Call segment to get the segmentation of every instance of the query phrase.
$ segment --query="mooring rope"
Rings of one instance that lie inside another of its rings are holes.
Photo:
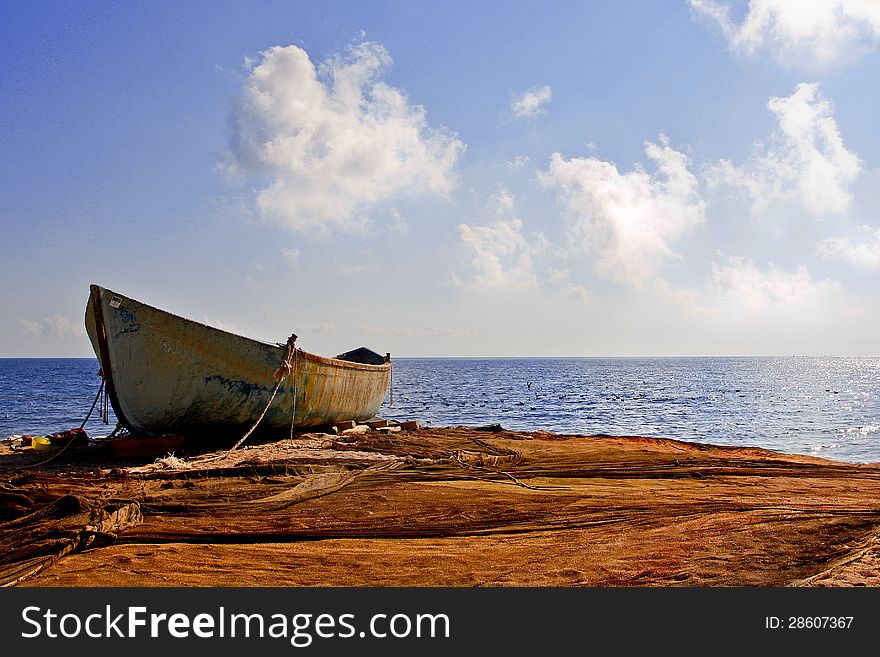
[[[293,374],[292,393],[293,397],[290,430],[290,440],[293,440],[295,419],[296,417],[297,393],[297,363],[296,350],[294,350],[293,361]]]
[[[224,456],[228,456],[232,452],[238,448],[252,433],[260,423],[271,405],[282,383],[292,372],[295,364],[295,344],[297,336],[292,333],[287,342],[287,354],[283,362],[274,373],[276,383],[269,399],[262,412],[254,424],[245,434],[241,439],[226,452]]]
[[[109,425],[109,392],[106,386],[105,386],[102,405],[102,420],[105,425]]]
[[[101,384],[89,411],[80,426],[79,430],[83,429],[95,408],[101,395],[105,388],[105,381],[102,376]],[[52,461],[61,455],[74,441],[74,437],[71,438],[62,448],[62,449],[43,461],[33,465],[32,467],[40,467]]]

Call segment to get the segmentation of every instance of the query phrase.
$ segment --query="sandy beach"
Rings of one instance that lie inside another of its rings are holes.
[[[116,460],[105,450],[78,450],[40,468],[33,467],[46,453],[3,448],[0,459],[0,581],[7,586],[864,586],[880,585],[880,551],[876,539],[880,516],[880,468],[752,449],[636,437],[574,436],[459,427],[339,436],[319,433],[246,446],[234,452],[188,451],[183,458]]]

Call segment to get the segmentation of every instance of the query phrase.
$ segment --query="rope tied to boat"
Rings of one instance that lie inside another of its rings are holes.
[[[389,406],[393,406],[394,395],[393,394],[394,390],[393,381],[393,367],[390,352],[387,352],[384,357],[383,362],[384,364],[388,364],[390,366],[389,370],[390,374],[390,399]]]
[[[293,441],[294,433],[294,429],[296,417],[297,393],[297,379],[296,366],[297,362],[296,355],[296,349],[293,350],[293,373],[291,390],[292,392],[292,407],[290,429],[289,438]]]
[[[279,382],[288,377],[293,370],[295,357],[295,343],[298,337],[296,334],[292,334],[287,341],[287,355],[283,362],[275,371],[273,376],[276,381]]]
[[[102,377],[101,384],[92,404],[90,409],[81,424],[78,430],[80,431],[84,428],[102,395],[105,391],[105,385],[106,381],[103,377],[103,373],[99,372]],[[40,467],[49,463],[57,459],[74,441],[73,436],[60,450],[48,458],[31,466],[32,467]]]
[[[260,423],[264,417],[272,403],[282,383],[292,372],[294,368],[295,356],[296,351],[295,344],[297,338],[297,334],[292,334],[288,339],[286,344],[287,348],[287,352],[286,356],[279,367],[275,371],[273,375],[276,382],[272,392],[268,401],[261,413],[252,427],[246,432],[242,438],[224,454],[229,455],[241,445],[250,436]]]
[[[105,385],[103,389],[104,390],[103,397],[101,402],[102,420],[105,425],[109,425],[109,408],[110,404],[108,387]],[[101,373],[103,379],[103,370]]]

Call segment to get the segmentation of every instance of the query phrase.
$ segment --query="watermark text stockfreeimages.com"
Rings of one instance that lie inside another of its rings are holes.
[[[236,613],[220,607],[212,613],[156,613],[143,606],[129,606],[119,610],[106,605],[104,609],[85,614],[81,612],[57,612],[50,608],[31,606],[23,608],[21,616],[24,626],[21,632],[22,638],[120,638],[125,639],[170,637],[175,639],[254,638],[287,639],[294,647],[308,647],[315,639],[386,638],[450,638],[450,619],[445,613],[375,613],[362,623],[353,613],[294,613]]]

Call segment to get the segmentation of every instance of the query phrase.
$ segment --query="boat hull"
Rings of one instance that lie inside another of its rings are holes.
[[[264,343],[195,322],[152,307],[93,284],[86,310],[86,329],[99,360],[115,414],[125,428],[142,435],[234,434],[249,429],[266,407],[276,384],[273,374],[288,356],[288,346]],[[258,427],[259,434],[330,424],[344,420],[363,420],[375,416],[385,396],[391,376],[391,363],[368,365],[319,356],[295,349],[291,374],[284,379]]]

